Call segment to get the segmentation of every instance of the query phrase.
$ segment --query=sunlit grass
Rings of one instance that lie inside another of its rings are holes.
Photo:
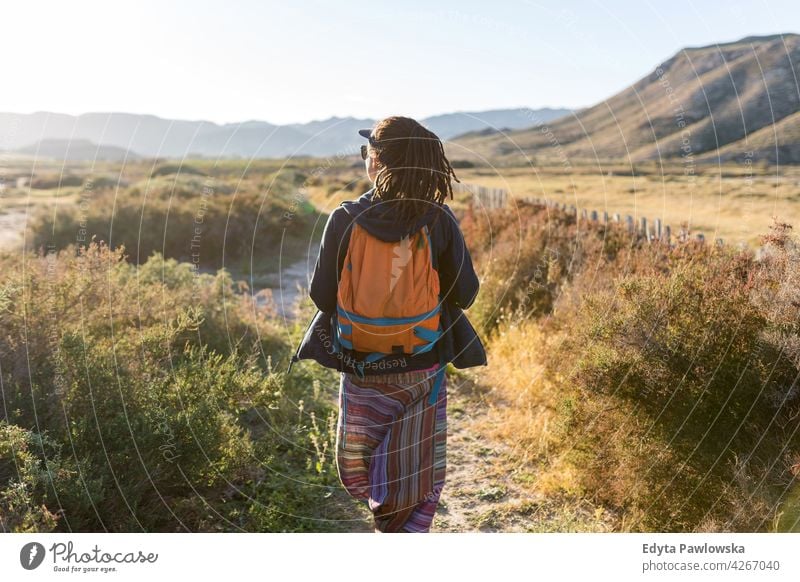
[[[559,204],[575,205],[579,212],[597,210],[601,217],[604,210],[612,220],[614,213],[620,213],[622,221],[629,213],[638,225],[640,217],[645,217],[651,222],[658,217],[671,228],[674,236],[685,222],[693,232],[702,231],[708,241],[719,238],[732,243],[744,242],[755,245],[758,235],[768,230],[774,214],[786,221],[800,215],[800,168],[785,166],[778,168],[755,168],[750,175],[741,168],[704,168],[693,176],[687,176],[681,167],[669,168],[663,175],[654,168],[648,170],[650,174],[637,176],[621,175],[618,168],[602,173],[585,169],[570,171],[557,167],[528,168],[466,169],[458,173],[464,182],[508,190],[513,198],[533,197],[552,200]]]

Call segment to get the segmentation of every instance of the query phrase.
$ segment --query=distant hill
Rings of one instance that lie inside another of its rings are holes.
[[[126,159],[139,159],[138,155],[122,148],[108,145],[100,145],[84,139],[69,140],[59,139],[46,139],[26,147],[18,149],[15,153],[48,158],[53,158],[68,161],[88,160],[109,161],[116,161]]]
[[[268,157],[276,152],[293,152],[308,139],[307,135],[288,127],[282,127],[259,121],[220,125],[211,122],[162,119],[156,116],[121,113],[92,113],[76,116],[54,113],[38,112],[31,114],[0,114],[0,134],[7,136],[8,150],[24,148],[41,140],[88,140],[95,143],[130,150],[143,156],[156,157],[184,157],[188,155],[236,157],[235,156],[259,156]]]
[[[527,155],[539,158],[586,159],[611,158],[635,161],[669,158],[704,161],[758,159],[783,163],[800,163],[800,71],[800,34],[787,34],[761,37],[748,37],[735,42],[683,49],[631,86],[602,102],[544,126],[511,132],[507,137],[499,134],[465,136],[457,141],[459,146],[450,146],[450,152],[474,151],[477,156],[523,161],[517,146]]]
[[[476,112],[459,112],[435,116],[424,119],[422,123],[442,139],[450,139],[463,134],[484,131],[525,129],[534,126],[538,122],[548,122],[561,117],[570,113],[570,109],[546,108],[535,109],[525,108],[503,109]]]
[[[48,150],[58,156],[59,147],[67,154],[66,143],[81,144],[69,148],[70,159],[93,159],[98,150],[96,145],[85,146],[87,142],[103,145],[109,155],[129,151],[148,157],[263,157],[354,155],[363,141],[356,134],[357,129],[372,126],[376,120],[347,117],[337,117],[301,124],[275,125],[264,121],[252,120],[239,123],[221,124],[205,121],[170,120],[148,115],[121,113],[89,113],[78,116],[44,112],[30,114],[0,113],[0,135],[7,150],[34,153],[38,146],[40,155],[45,155],[39,143],[48,145]],[[516,109],[452,113],[419,120],[443,139],[480,129],[499,127],[518,129],[534,125],[538,116],[548,119],[562,115],[569,110],[547,108],[542,110]],[[88,158],[78,158],[83,152]]]

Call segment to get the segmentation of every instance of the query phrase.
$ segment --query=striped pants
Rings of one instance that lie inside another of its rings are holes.
[[[336,459],[340,480],[349,494],[355,498],[365,500],[373,514],[376,529],[382,532],[429,532],[445,481],[447,420],[446,413],[446,375],[442,381],[435,405],[428,403],[434,380],[433,374],[438,367],[438,363],[432,369],[380,375],[367,375],[363,381],[355,374],[342,373],[339,394],[339,418],[337,426]]]

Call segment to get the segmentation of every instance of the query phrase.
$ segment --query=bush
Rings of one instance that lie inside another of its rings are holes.
[[[774,283],[787,277],[773,265],[755,263],[752,253],[694,244],[667,254],[668,266],[617,278],[612,289],[586,293],[577,313],[565,313],[554,322],[564,333],[565,341],[546,358],[549,376],[563,378],[564,397],[570,394],[575,405],[569,410],[571,431],[564,435],[565,453],[580,470],[580,486],[600,503],[627,510],[628,528],[656,531],[690,531],[696,528],[742,531],[760,530],[768,523],[790,478],[786,461],[800,450],[799,421],[791,412],[799,406],[797,381],[800,361],[783,347],[785,338],[797,343],[800,302],[791,311],[772,318],[757,298],[775,291]],[[789,239],[784,236],[781,254],[789,247]],[[784,266],[790,262],[783,258],[776,262]]]
[[[202,171],[188,164],[164,164],[154,169],[150,177],[166,176],[178,174],[187,175],[197,175],[202,176],[206,174]]]
[[[638,240],[614,225],[582,224],[580,231],[559,210],[545,212],[522,205],[519,214],[492,210],[483,217],[468,214],[461,223],[484,278],[476,309],[493,333],[489,345],[490,364],[485,379],[500,400],[511,404],[494,410],[488,435],[509,442],[513,452],[508,459],[517,473],[535,473],[540,493],[588,499],[617,518],[617,527],[624,531],[764,531],[772,526],[800,455],[800,260],[800,252],[788,225],[777,224],[765,239],[764,257],[757,261],[752,252],[688,242],[674,247]]]
[[[33,189],[55,189],[63,187],[72,187],[81,186],[83,182],[82,178],[78,176],[68,174],[64,175],[58,174],[52,174],[54,175],[37,176],[32,179],[29,186]]]
[[[3,487],[0,491],[0,531],[31,532],[50,531],[55,528],[59,516],[50,512],[44,502],[51,500],[49,482],[62,482],[69,479],[74,473],[69,467],[62,465],[59,447],[50,438],[0,420],[0,483]],[[47,462],[40,464],[36,451],[47,451]],[[58,505],[53,499],[52,506]]]
[[[70,245],[85,245],[94,237],[115,247],[126,246],[130,260],[140,263],[157,252],[167,257],[189,262],[207,269],[232,268],[241,270],[249,266],[251,260],[265,269],[273,268],[275,249],[293,241],[307,241],[318,216],[313,207],[299,204],[289,196],[292,190],[283,177],[261,191],[248,184],[237,190],[211,179],[205,180],[195,177],[180,177],[175,179],[161,178],[118,191],[98,191],[91,193],[91,201],[82,207],[77,205],[59,209],[58,213],[42,212],[32,221],[33,244],[35,249],[62,249]]]
[[[15,256],[2,259],[3,279],[0,288],[0,362],[5,408],[0,420],[0,525],[7,531],[295,531],[337,528],[336,522],[318,521],[323,516],[337,516],[324,494],[339,482],[330,461],[334,433],[335,387],[331,375],[294,374],[290,380],[273,368],[273,361],[284,367],[291,347],[268,313],[254,313],[247,296],[239,293],[226,271],[200,275],[191,266],[155,255],[140,267],[125,261],[124,249],[93,243],[86,248],[26,258],[24,266]]]
[[[451,160],[451,167],[455,169],[459,169],[474,168],[475,164],[468,160],[456,160]]]
[[[642,244],[620,228],[609,225],[587,225],[585,221],[578,228],[575,215],[560,210],[522,201],[513,209],[496,209],[479,216],[470,206],[460,223],[474,260],[481,270],[481,290],[470,313],[487,333],[495,330],[500,323],[550,315],[559,299],[569,288],[569,283],[590,266],[593,273],[598,269],[614,268],[625,261],[616,261],[618,253],[637,250]]]

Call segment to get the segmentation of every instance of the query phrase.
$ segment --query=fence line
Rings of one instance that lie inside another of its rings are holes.
[[[454,192],[463,193],[471,193],[475,201],[486,208],[494,209],[506,207],[511,198],[509,191],[502,188],[490,188],[479,185],[454,182],[453,187]],[[649,243],[658,240],[672,244],[672,229],[670,225],[664,224],[661,218],[654,219],[651,224],[646,217],[641,216],[638,227],[632,215],[626,215],[624,222],[629,233],[645,238]],[[576,219],[606,224],[623,222],[622,217],[619,213],[614,213],[610,220],[607,210],[601,213],[596,210],[581,209],[580,216],[575,205],[560,204],[553,200],[528,196],[515,199],[561,210],[575,215]],[[675,237],[678,242],[686,242],[691,239],[689,231],[681,227],[677,232]],[[697,232],[694,239],[701,243],[705,243],[705,235],[701,232]],[[725,243],[722,238],[716,238],[715,244],[721,245]],[[739,243],[741,247],[747,243]]]

